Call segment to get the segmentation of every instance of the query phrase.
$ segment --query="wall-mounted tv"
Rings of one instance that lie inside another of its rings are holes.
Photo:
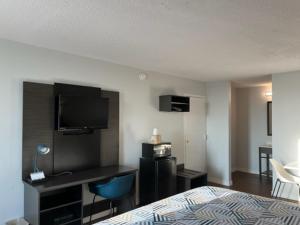
[[[98,96],[66,96],[60,95],[56,97],[55,103],[56,121],[55,127],[57,131],[62,131],[75,130],[92,129],[90,130],[99,129],[104,129],[108,127],[108,110],[109,102],[107,98],[103,98]]]

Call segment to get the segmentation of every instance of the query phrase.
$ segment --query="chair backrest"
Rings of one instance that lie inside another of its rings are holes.
[[[293,176],[288,173],[281,163],[280,163],[274,159],[270,159],[270,161],[272,165],[274,171],[278,179],[282,182],[291,183],[295,183],[294,178]]]
[[[118,199],[123,197],[130,193],[130,192],[132,189],[134,179],[135,175],[133,174],[123,176],[115,177],[110,181],[106,184],[101,187],[99,191],[101,196],[108,199]]]

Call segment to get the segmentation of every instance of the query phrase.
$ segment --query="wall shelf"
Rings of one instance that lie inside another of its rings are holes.
[[[164,95],[159,97],[159,111],[168,112],[189,112],[190,110],[190,98],[185,96],[166,95]]]

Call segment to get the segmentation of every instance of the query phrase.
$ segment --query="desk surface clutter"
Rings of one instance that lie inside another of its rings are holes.
[[[27,182],[25,182],[26,184],[31,186],[39,192],[45,192],[77,185],[79,184],[83,184],[101,180],[103,180],[116,176],[120,176],[125,174],[132,173],[136,172],[137,170],[129,167],[123,166],[110,166],[106,167],[101,167],[82,171],[74,172],[73,174],[69,175],[65,175],[54,177],[50,177],[46,180],[42,182],[34,184],[31,184]]]

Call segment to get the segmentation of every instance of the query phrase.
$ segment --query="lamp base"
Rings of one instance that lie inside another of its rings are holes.
[[[30,178],[31,182],[40,181],[45,179],[45,175],[43,171],[38,171],[40,172],[35,172],[30,174]]]
[[[161,143],[161,136],[159,135],[152,135],[151,138],[151,140],[150,140],[152,144],[157,144]]]

